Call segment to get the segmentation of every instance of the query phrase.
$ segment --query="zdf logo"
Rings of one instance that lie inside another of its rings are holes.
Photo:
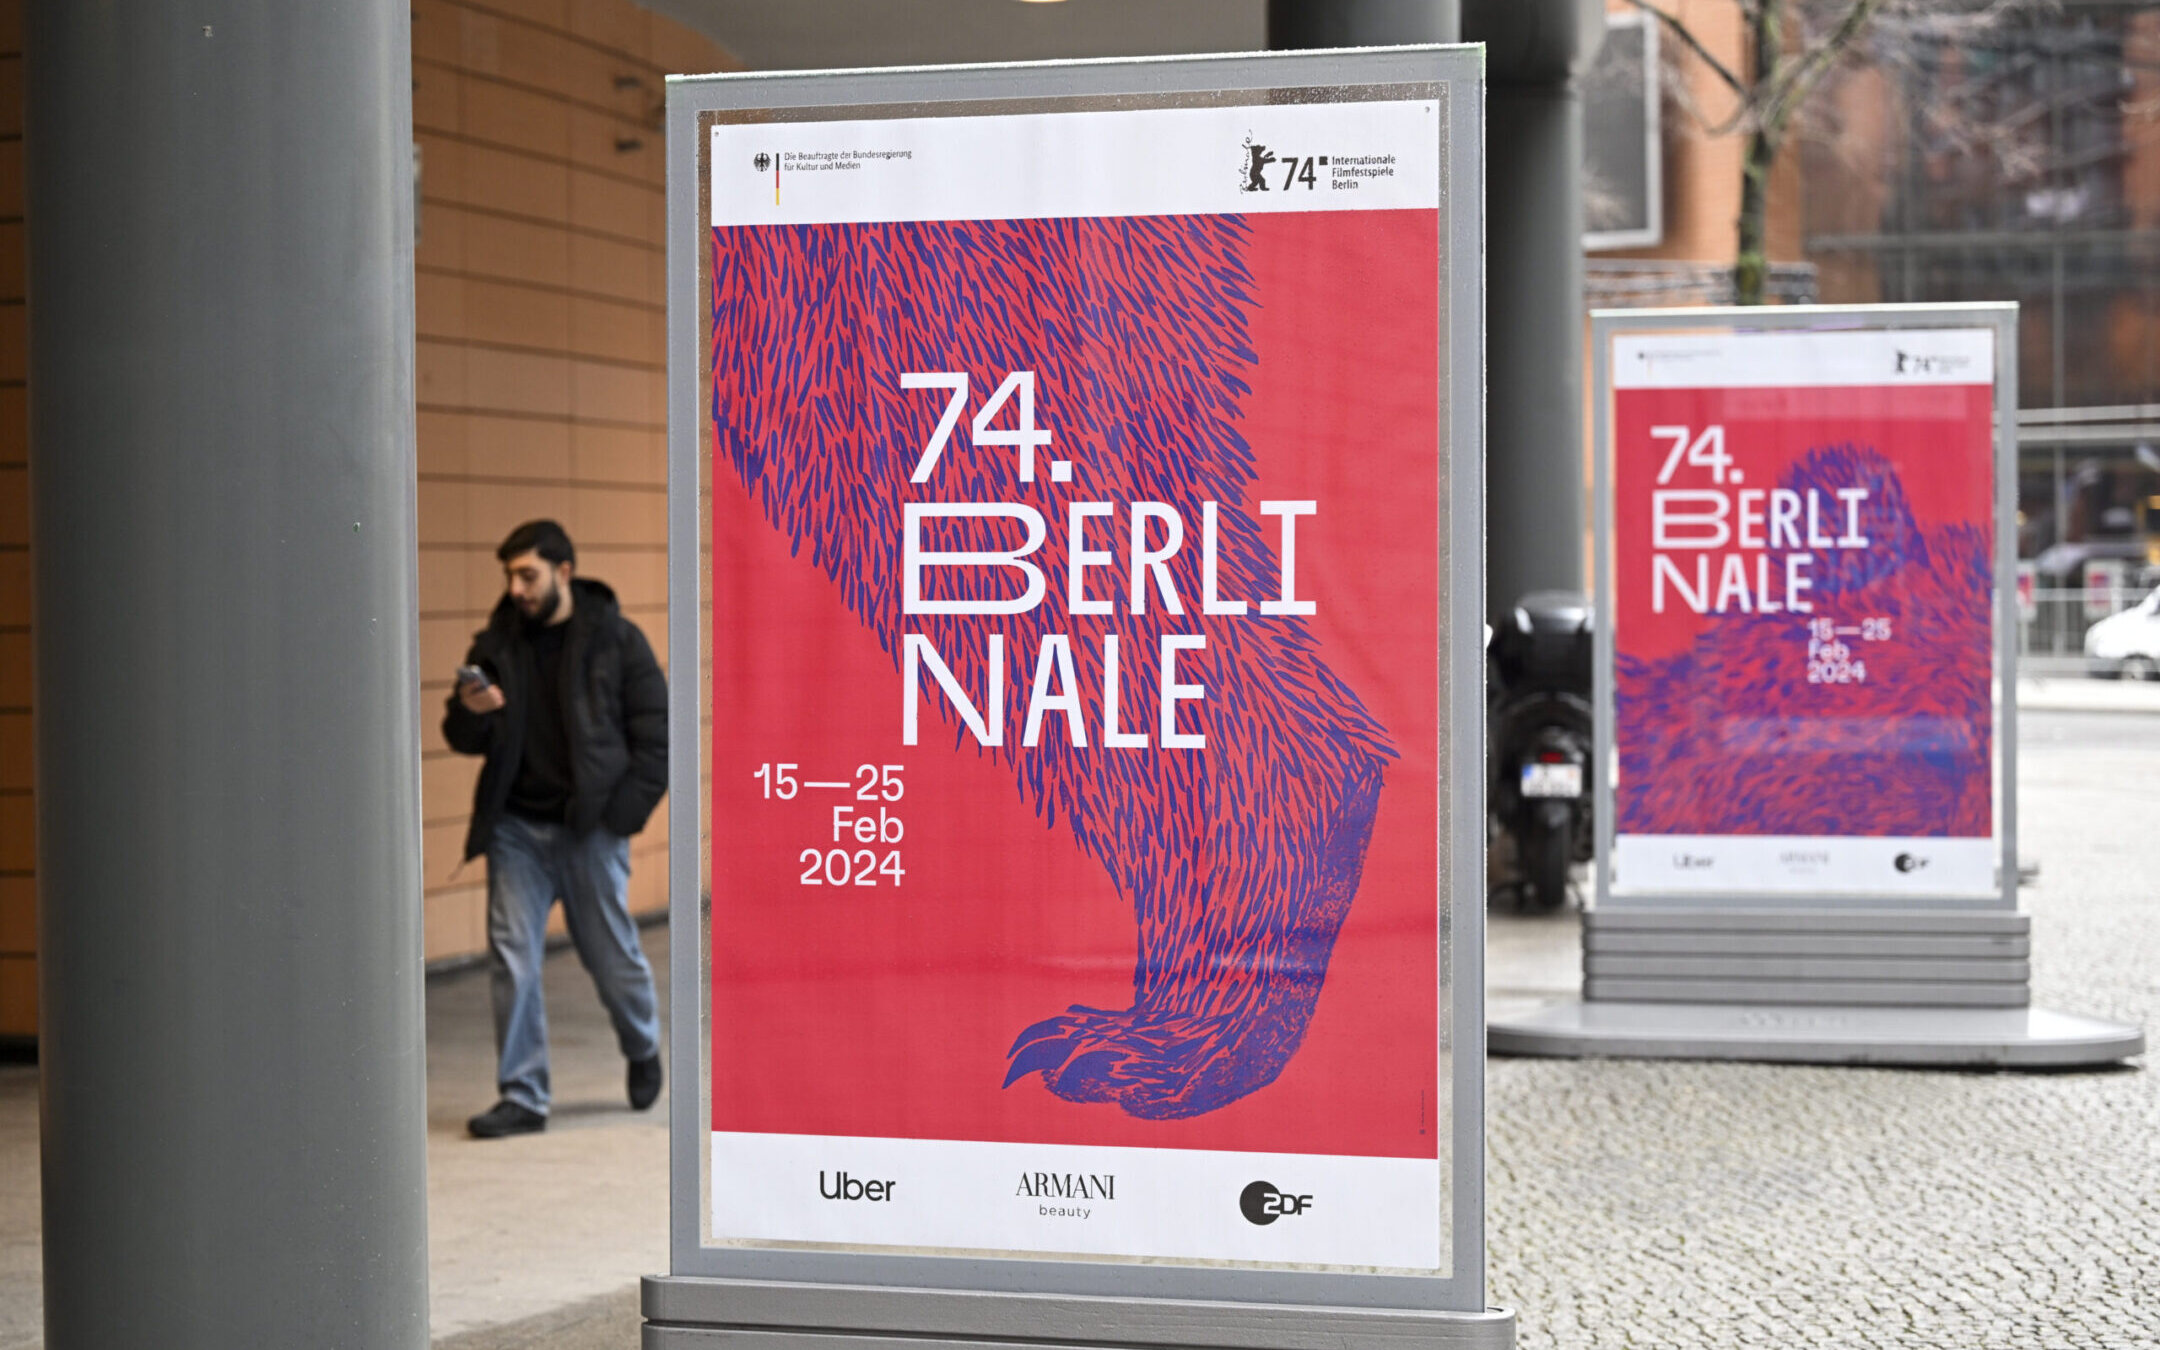
[[[1278,1190],[1272,1183],[1263,1180],[1250,1183],[1241,1193],[1239,1207],[1244,1217],[1253,1224],[1263,1226],[1274,1223],[1278,1217],[1304,1214],[1313,1208],[1313,1196],[1289,1194]]]

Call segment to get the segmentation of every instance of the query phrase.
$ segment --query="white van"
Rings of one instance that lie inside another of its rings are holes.
[[[2156,589],[2134,607],[2096,622],[2085,632],[2084,652],[2092,661],[2096,674],[2117,674],[2126,679],[2152,680],[2160,677],[2160,587]]]

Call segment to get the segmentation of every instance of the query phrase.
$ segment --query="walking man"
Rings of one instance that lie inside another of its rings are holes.
[[[544,1130],[550,1101],[546,1016],[541,983],[547,919],[555,899],[562,899],[569,934],[611,1020],[628,1065],[627,1097],[637,1111],[650,1107],[662,1087],[658,1013],[653,975],[628,910],[629,836],[642,830],[667,785],[667,697],[665,679],[644,636],[621,612],[610,587],[575,575],[575,547],[557,522],[538,519],[515,528],[498,550],[508,584],[485,629],[476,635],[448,705],[442,733],[454,751],[486,757],[476,788],[465,858],[487,855],[487,924],[500,1101],[468,1122],[474,1137],[493,1138]]]

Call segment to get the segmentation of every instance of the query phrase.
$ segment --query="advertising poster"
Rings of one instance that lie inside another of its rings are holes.
[[[1994,734],[1995,461],[1993,329],[1638,334],[1616,337],[1611,355],[1613,737],[1617,754],[1611,893],[1998,898]]]
[[[1430,1273],[1449,1270],[1440,870],[1442,481],[1441,113],[1434,91],[1413,85],[1368,103],[1304,101],[1294,91],[1102,101],[1047,110],[798,112],[705,123],[700,299],[710,348],[701,397],[710,545],[710,1242]]]

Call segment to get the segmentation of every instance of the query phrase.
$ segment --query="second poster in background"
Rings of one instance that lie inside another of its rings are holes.
[[[1745,896],[1999,897],[1995,741],[1995,329],[1840,328],[1828,331],[1638,333],[1612,339],[1611,402],[1613,737],[1617,754],[1611,880],[1613,894]]]

